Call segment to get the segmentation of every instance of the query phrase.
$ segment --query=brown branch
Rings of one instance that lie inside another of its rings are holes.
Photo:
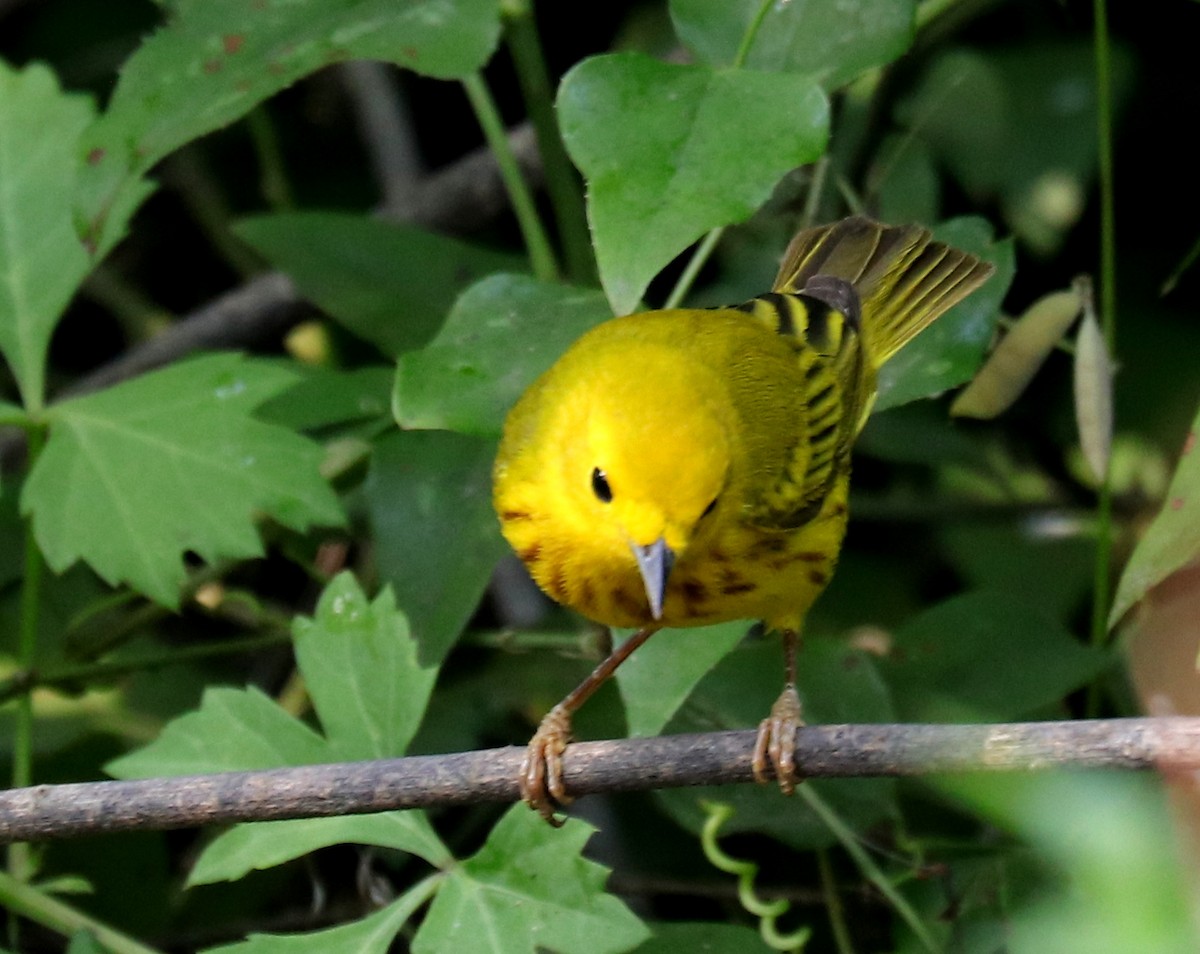
[[[253,279],[193,311],[155,337],[139,345],[117,359],[84,376],[56,396],[60,397],[87,393],[172,362],[199,350],[221,348],[248,348],[277,339],[311,311],[288,277],[274,271]],[[508,208],[507,195],[490,151],[483,147],[419,182],[401,210],[381,209],[382,216],[454,234],[465,234],[480,228]],[[531,127],[527,123],[514,128],[508,136],[524,175],[535,185],[541,180],[540,161]]]
[[[125,830],[160,830],[205,824],[368,813],[387,810],[517,800],[517,776],[523,749],[513,747],[477,752],[198,776],[40,786],[0,792],[0,841],[37,840]],[[1200,770],[1200,718],[1171,717],[988,725],[829,725],[801,727],[797,735],[797,757],[806,777],[907,776],[964,772],[1094,768]],[[751,730],[572,744],[567,750],[565,778],[569,791],[579,794],[749,782],[755,733]]]

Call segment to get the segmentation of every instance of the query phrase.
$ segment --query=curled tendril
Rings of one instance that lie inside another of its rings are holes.
[[[758,872],[758,866],[752,862],[736,859],[721,850],[717,843],[718,831],[735,812],[728,804],[705,801],[701,804],[706,814],[701,834],[701,845],[706,857],[714,867],[738,878],[738,897],[741,904],[748,912],[759,918],[759,931],[765,943],[774,950],[785,952],[800,952],[810,939],[811,929],[805,925],[790,934],[780,934],[775,924],[791,907],[783,898],[765,902],[754,891],[754,880]]]

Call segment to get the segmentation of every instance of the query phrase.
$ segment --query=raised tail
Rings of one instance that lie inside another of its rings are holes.
[[[804,230],[790,242],[774,285],[774,291],[804,293],[814,278],[823,276],[849,281],[857,293],[864,343],[873,366],[878,368],[933,321],[980,286],[994,272],[994,267],[973,255],[932,240],[930,231],[917,225],[891,227],[862,216],[853,216],[834,223]]]

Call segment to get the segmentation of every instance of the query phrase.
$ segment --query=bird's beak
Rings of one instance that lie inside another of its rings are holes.
[[[631,545],[644,583],[653,619],[660,619],[662,615],[663,603],[669,574],[674,562],[675,554],[662,538],[646,546]]]

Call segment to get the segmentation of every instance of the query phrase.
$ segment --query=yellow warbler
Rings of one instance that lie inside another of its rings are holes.
[[[806,612],[830,578],[846,527],[850,448],[875,401],[877,369],[909,340],[986,280],[993,267],[936,241],[920,226],[890,227],[860,216],[800,232],[790,244],[772,292],[733,307],[652,311],[613,319],[589,331],[528,389],[507,419],[494,473],[494,500],[504,534],[546,594],[601,624],[641,628],[546,717],[530,744],[520,780],[524,800],[552,822],[554,808],[570,801],[562,781],[562,756],[570,735],[570,715],[657,628],[698,626],[733,619],[756,619],[785,635],[785,690],[760,728],[753,766],[757,778],[765,780],[767,759],[786,793],[795,784],[794,737],[801,710],[794,683],[796,637]]]

